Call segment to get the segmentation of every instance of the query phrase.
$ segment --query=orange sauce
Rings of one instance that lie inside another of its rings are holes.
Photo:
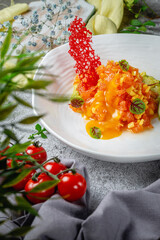
[[[95,127],[97,127],[101,129],[102,134],[101,139],[106,140],[118,137],[119,136],[123,133],[122,132],[119,128],[119,123],[118,119],[110,119],[109,121],[105,122],[100,122],[93,120],[89,121],[86,125],[86,130],[89,135],[90,135],[89,130],[90,132],[90,128]]]

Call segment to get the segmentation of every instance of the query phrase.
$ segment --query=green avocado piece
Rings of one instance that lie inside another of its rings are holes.
[[[142,78],[143,76],[143,82],[148,85],[149,85],[157,83],[156,85],[151,86],[151,90],[155,92],[160,95],[160,81],[151,76],[147,75],[145,74],[147,73],[143,73]]]

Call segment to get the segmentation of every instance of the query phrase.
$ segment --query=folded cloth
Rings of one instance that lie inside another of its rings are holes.
[[[90,18],[87,24],[87,28],[95,35],[112,33],[116,33],[120,26],[122,21],[124,9],[124,5],[123,0],[87,0],[87,2],[94,5],[96,9],[96,13]]]
[[[98,240],[96,239],[105,240],[156,240],[160,239],[160,179],[148,187],[144,189],[135,191],[119,191],[112,192],[106,196],[98,207],[91,216],[90,216],[82,223],[82,227],[78,236],[77,240]]]
[[[108,194],[102,201],[95,211],[88,217],[89,186],[88,177],[85,167],[73,160],[61,161],[69,167],[73,167],[85,177],[88,185],[86,193],[82,199],[73,203],[68,202],[62,198],[57,194],[50,199],[43,203],[34,205],[41,217],[35,217],[28,214],[24,215],[19,218],[13,217],[13,221],[8,222],[5,231],[6,232],[18,225],[22,226],[25,225],[30,225],[34,227],[25,237],[24,240],[98,240],[156,240],[160,239],[160,179],[145,189],[134,191],[115,191]]]

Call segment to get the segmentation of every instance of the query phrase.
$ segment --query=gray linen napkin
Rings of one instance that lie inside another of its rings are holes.
[[[15,217],[13,222],[9,222],[5,230],[13,228],[18,225],[31,225],[36,227],[25,236],[24,240],[98,240],[156,240],[160,239],[160,179],[148,187],[144,189],[136,191],[115,191],[108,194],[93,213],[89,217],[88,214],[89,184],[86,170],[84,166],[72,160],[69,160],[64,162],[68,167],[72,166],[75,168],[86,178],[88,186],[85,196],[79,201],[72,203],[68,202],[61,198],[60,198],[58,194],[55,195],[44,203],[34,205],[41,217],[35,217],[27,214],[18,218]]]
[[[136,191],[118,191],[112,192],[105,197],[98,207],[83,223],[79,234],[77,240],[98,240],[96,239],[105,240],[156,240],[160,239],[160,180],[159,180],[152,184],[148,187],[144,189]]]

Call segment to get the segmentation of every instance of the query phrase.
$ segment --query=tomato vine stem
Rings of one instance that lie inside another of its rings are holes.
[[[76,174],[76,170],[72,168],[67,168],[69,169],[66,169],[62,171],[59,172],[56,176],[57,176],[63,173],[71,171],[73,174]]]
[[[43,170],[41,171],[47,174],[54,179],[54,180],[59,181],[59,177],[58,179],[57,175],[55,175],[46,170],[43,166],[36,161],[35,160],[31,160],[35,165],[36,166],[40,169]]]
[[[52,160],[55,162],[59,163],[60,161],[60,159],[56,156],[57,157],[53,157],[49,159],[48,159],[42,163],[42,166],[46,164],[48,162]]]

